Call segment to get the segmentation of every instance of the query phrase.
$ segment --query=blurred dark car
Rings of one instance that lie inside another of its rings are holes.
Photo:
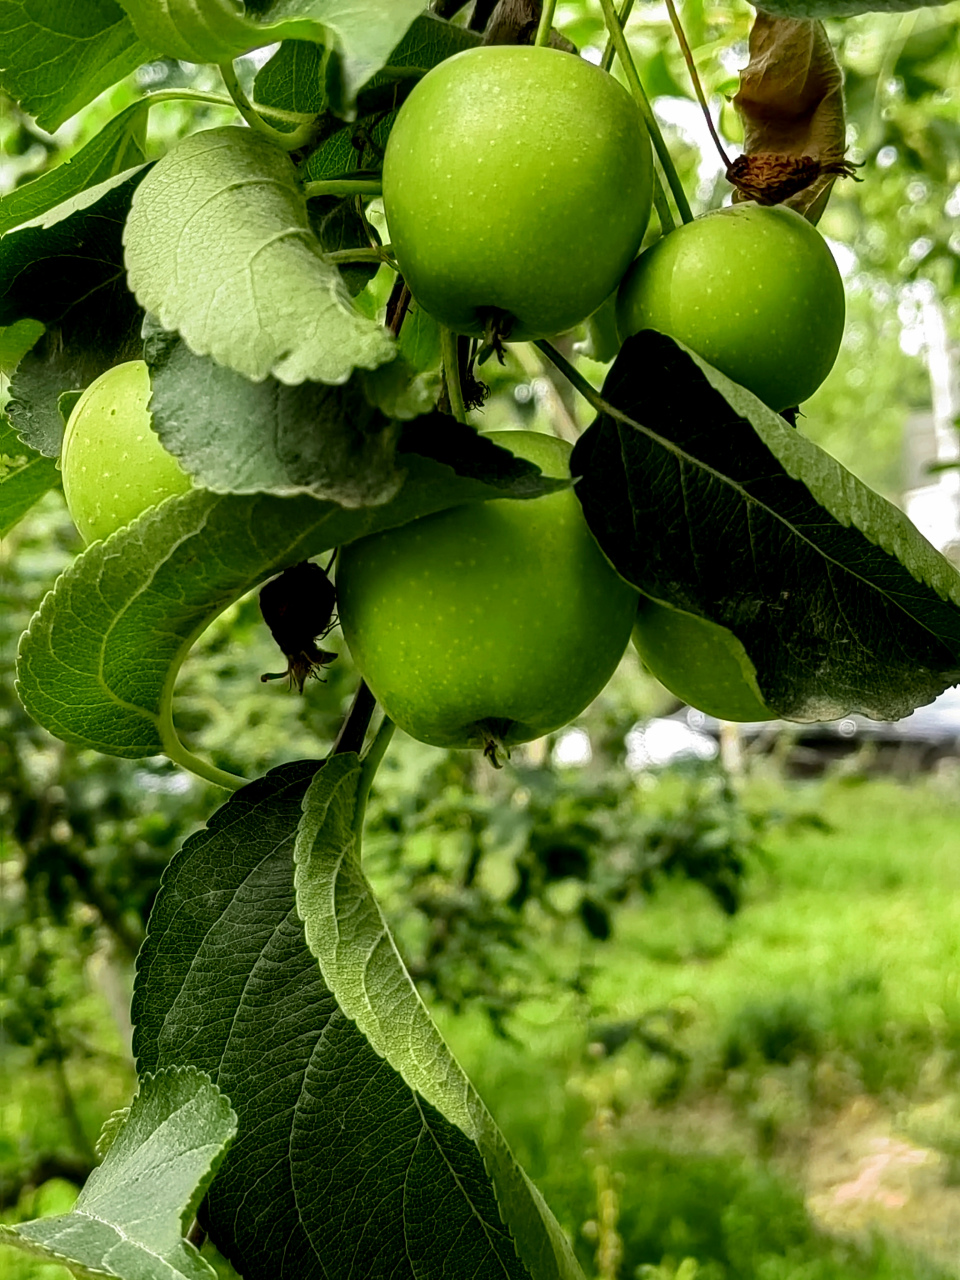
[[[800,724],[778,720],[746,723],[737,726],[744,748],[752,754],[778,752],[789,772],[800,775],[821,772],[829,763],[859,753],[865,766],[887,771],[907,773],[928,770],[944,759],[960,758],[960,687],[954,685],[930,704],[897,721],[874,721],[860,715],[851,715],[835,721]],[[691,707],[685,707],[665,719],[715,743],[720,739],[720,721]]]

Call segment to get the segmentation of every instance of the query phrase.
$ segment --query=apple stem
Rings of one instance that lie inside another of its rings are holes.
[[[667,198],[666,193],[659,172],[654,168],[653,203],[660,225],[662,235],[666,235],[677,226]]]
[[[382,183],[377,179],[327,179],[304,183],[303,190],[306,199],[322,196],[335,196],[342,197],[357,196],[373,198],[382,195]]]
[[[730,168],[731,163],[715,128],[694,59],[673,0],[665,0],[672,25],[689,72],[692,84],[702,110],[709,131],[726,170]]]
[[[608,34],[608,39],[600,65],[604,71],[610,72],[615,54],[615,47],[612,39]],[[618,17],[622,29],[625,25],[633,8],[634,0],[623,0]]]
[[[362,748],[370,722],[376,707],[376,700],[365,681],[361,680],[350,708],[342,724],[331,751],[331,755],[352,752],[359,754]]]
[[[466,410],[460,378],[457,335],[444,325],[441,329],[441,351],[444,379],[452,415],[459,423],[467,424]]]
[[[239,81],[232,60],[219,64],[219,69],[228,93],[239,113],[251,128],[285,151],[295,151],[312,141],[318,132],[318,125],[316,117],[288,132],[278,130],[266,123],[245,94]]]
[[[604,15],[605,24],[633,94],[650,134],[653,145],[673,195],[682,221],[693,222],[693,215],[679,177],[640,79],[624,35],[623,27],[614,7],[613,0],[600,0]]]
[[[548,45],[552,28],[556,5],[556,0],[544,0],[541,12],[538,28],[534,42],[534,46],[544,46]]]

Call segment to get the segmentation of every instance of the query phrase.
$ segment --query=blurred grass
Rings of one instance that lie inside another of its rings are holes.
[[[791,786],[762,772],[749,783],[750,801],[819,813],[829,830],[787,825],[766,837],[767,861],[752,877],[741,914],[726,918],[702,886],[671,882],[649,902],[620,916],[613,939],[588,946],[593,973],[585,991],[525,1004],[511,1022],[513,1040],[497,1037],[483,1017],[441,1015],[442,1027],[522,1161],[573,1238],[586,1273],[600,1280],[673,1280],[932,1280],[950,1274],[873,1235],[841,1241],[818,1230],[804,1206],[791,1161],[812,1130],[826,1125],[851,1099],[872,1094],[913,1140],[940,1148],[954,1165],[960,1158],[960,1095],[955,1082],[960,1040],[960,799],[952,777],[924,777],[909,785],[879,778],[864,782],[841,776]],[[84,1127],[92,1136],[129,1084],[124,1070],[105,1079],[103,1060],[91,1061],[89,1070],[70,1066]],[[52,1105],[32,1072],[10,1075],[6,1115],[20,1125],[52,1125]],[[3,1250],[4,1280],[53,1280],[57,1273]],[[55,1191],[48,1184],[6,1216],[32,1216]],[[572,937],[567,945],[579,958],[585,944]]]

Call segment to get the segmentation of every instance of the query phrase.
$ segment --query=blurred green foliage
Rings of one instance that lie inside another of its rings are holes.
[[[473,1040],[486,1064],[518,1043],[526,1053],[557,1020],[570,1023],[553,1058],[545,1051],[538,1079],[483,1070],[484,1088],[522,1157],[592,1264],[598,1166],[612,1170],[625,1277],[648,1265],[687,1280],[936,1276],[878,1244],[863,1251],[823,1239],[812,1227],[797,1196],[763,1171],[730,1158],[654,1149],[627,1131],[618,1144],[584,1152],[583,1132],[599,1108],[571,1095],[570,1080],[629,1060],[635,1093],[663,1109],[720,1089],[752,1127],[758,1151],[768,1151],[830,1093],[817,1071],[828,1062],[840,1090],[908,1098],[923,1066],[940,1062],[929,1088],[942,1094],[960,1051],[960,1006],[935,984],[948,961],[951,922],[940,904],[934,942],[899,919],[901,951],[868,961],[858,935],[896,930],[898,918],[864,911],[907,884],[931,909],[953,883],[942,858],[918,876],[915,856],[883,845],[879,813],[870,841],[835,843],[797,826],[780,783],[743,797],[715,765],[638,779],[625,768],[623,737],[638,718],[671,705],[628,656],[615,681],[584,718],[594,757],[583,769],[556,764],[553,741],[522,752],[501,776],[466,758],[397,740],[370,808],[368,863],[414,974],[443,1017],[484,1010]],[[132,1080],[123,1007],[135,955],[163,869],[176,846],[217,807],[222,794],[158,761],[120,761],[73,750],[43,734],[20,710],[12,680],[17,634],[79,544],[54,493],[0,547],[0,1095],[8,1100],[0,1149],[0,1201],[23,1216],[60,1211],[89,1167],[100,1121],[128,1098]],[[801,428],[875,487],[894,497],[901,491],[901,440],[906,416],[930,403],[927,370],[900,340],[925,287],[940,299],[957,338],[960,189],[960,3],[897,15],[875,14],[827,24],[846,76],[850,152],[864,181],[838,183],[821,227],[847,253],[848,325],[836,371],[807,406]],[[288,759],[327,752],[357,683],[346,652],[301,697],[257,679],[279,661],[252,595],[225,613],[195,647],[178,682],[176,718],[192,748],[251,778]],[[629,32],[643,80],[658,103],[672,153],[698,211],[720,205],[728,189],[696,113],[687,72],[661,3],[639,0]],[[6,102],[0,104],[0,189],[7,190],[66,158],[141,92],[185,84],[214,88],[217,74],[162,61],[108,92],[51,138]],[[503,368],[488,364],[484,427],[532,426],[574,436],[589,415],[532,350],[516,349]],[[754,10],[748,3],[688,0],[680,7],[698,67],[726,141],[736,144],[739,128],[730,105]],[[149,154],[158,155],[187,132],[235,118],[224,109],[168,103],[151,111]],[[604,48],[598,2],[560,3],[556,22],[582,48]],[[956,815],[917,811],[912,836],[937,847]],[[812,946],[832,958],[835,980],[810,982],[802,959]],[[730,925],[745,893],[751,926]],[[945,1151],[956,1136],[946,1119],[939,1127]],[[581,368],[598,379],[604,367],[583,358]],[[586,1023],[595,1058],[583,1060]]]

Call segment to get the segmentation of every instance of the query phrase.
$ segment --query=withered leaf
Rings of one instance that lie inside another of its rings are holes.
[[[744,156],[733,163],[727,177],[736,185],[734,200],[759,199],[764,203],[785,203],[815,223],[819,219],[836,176],[853,172],[844,156],[846,143],[842,74],[822,24],[818,21],[775,17],[758,10],[750,36],[748,64],[741,73],[740,88],[733,101],[745,129]]]

